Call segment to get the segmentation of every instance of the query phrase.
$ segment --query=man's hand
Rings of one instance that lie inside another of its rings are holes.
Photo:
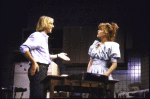
[[[66,61],[70,61],[70,59],[67,55],[67,53],[62,53],[58,54],[58,57]]]
[[[39,67],[37,63],[35,61],[32,65],[31,69],[30,70],[31,76],[35,75],[36,69],[38,73],[39,71]]]
[[[38,73],[39,71],[39,67],[37,63],[35,61],[31,55],[30,51],[29,50],[27,51],[23,54],[32,64],[32,66],[30,70],[31,76],[35,75],[36,69]]]

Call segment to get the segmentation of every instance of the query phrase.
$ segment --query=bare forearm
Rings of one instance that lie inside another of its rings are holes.
[[[31,63],[35,63],[35,61],[31,55],[29,50],[27,51],[23,54]]]
[[[49,56],[53,59],[55,59],[59,57],[59,54],[54,54],[56,55],[51,55]]]
[[[51,59],[55,59],[59,57],[60,58],[66,61],[70,61],[70,59],[67,55],[67,53],[62,53],[64,52],[58,54],[52,55],[50,55]]]
[[[113,62],[111,66],[105,74],[107,76],[108,76],[116,69],[117,65],[117,63],[115,61],[114,64]]]

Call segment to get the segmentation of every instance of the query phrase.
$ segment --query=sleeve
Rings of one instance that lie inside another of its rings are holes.
[[[39,48],[40,42],[40,37],[39,39],[40,36],[35,33],[31,34],[28,38],[20,47],[20,51],[21,53],[25,53],[26,51],[31,50],[38,48]]]
[[[90,56],[90,60],[92,60],[92,53],[91,53],[93,48],[92,47],[91,45],[88,52],[88,53]]]
[[[117,62],[117,59],[121,58],[120,51],[120,47],[119,49],[120,45],[117,43],[112,44],[112,45],[111,49],[112,47],[110,57],[111,62]]]
[[[88,51],[88,53],[91,57],[91,52],[93,48],[92,47],[91,45]]]
[[[90,59],[91,60],[93,60],[91,56]]]
[[[26,46],[21,45],[20,48],[20,52],[23,53],[24,53],[30,49]]]
[[[98,44],[99,44],[101,43],[97,40],[96,39],[90,47],[88,53],[91,57],[92,55],[92,50],[98,46]],[[90,57],[90,59],[91,59],[91,58]]]

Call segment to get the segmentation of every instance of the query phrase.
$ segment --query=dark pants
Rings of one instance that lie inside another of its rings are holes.
[[[31,76],[30,74],[30,70],[32,65],[30,65],[30,68],[28,70],[28,75],[30,83],[30,98],[34,98],[32,99],[39,98],[43,98],[43,85],[39,83],[47,76],[48,65],[49,67],[49,65],[38,63],[39,67],[39,72],[36,71],[35,75]]]

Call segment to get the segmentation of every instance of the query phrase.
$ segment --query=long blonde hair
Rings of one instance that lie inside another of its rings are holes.
[[[38,21],[36,29],[36,31],[43,31],[45,27],[46,28],[48,25],[48,20],[50,19],[55,20],[53,18],[46,16],[41,16],[39,20]]]
[[[104,30],[104,31],[107,35],[107,40],[110,41],[114,41],[114,39],[116,35],[117,29],[119,28],[117,24],[112,22],[111,24],[109,23],[101,23],[98,25],[98,29],[100,29]]]

